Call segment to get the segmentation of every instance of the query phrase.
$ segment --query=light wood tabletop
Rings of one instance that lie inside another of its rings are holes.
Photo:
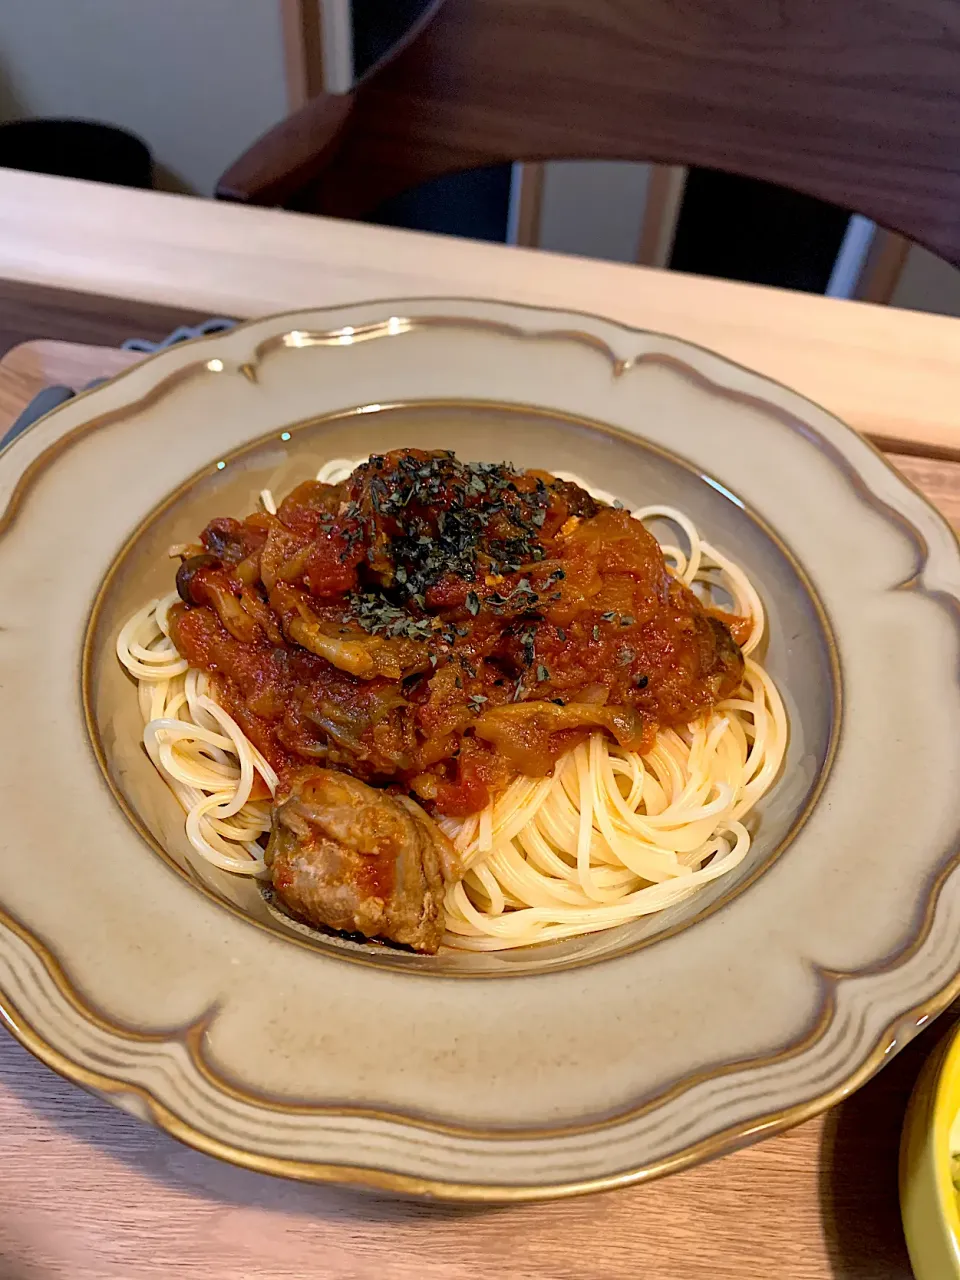
[[[879,436],[956,448],[960,441],[960,399],[957,395],[960,325],[955,319],[649,269],[288,213],[0,169],[0,279],[181,307],[211,315],[247,317],[302,307],[411,296],[489,297],[602,314],[628,324],[669,333],[702,344],[793,387],[859,428]]]
[[[327,1188],[287,1183],[229,1167],[191,1150],[59,1079],[6,1036],[0,1040],[0,1192],[0,1280],[173,1276],[209,1280],[319,1276],[358,1280],[462,1280],[476,1276],[532,1280],[683,1280],[687,1277],[802,1280],[903,1280],[911,1274],[899,1225],[895,1163],[904,1107],[920,1064],[958,1009],[913,1043],[868,1085],[830,1113],[781,1136],[660,1182],[582,1200],[481,1211],[413,1205]],[[209,314],[251,315],[300,306],[415,294],[473,294],[594,311],[698,341],[791,384],[867,431],[907,443],[893,460],[960,526],[960,366],[960,321],[515,250],[0,171],[0,278],[41,286],[117,297]],[[126,360],[115,351],[47,342],[17,348],[0,361],[0,434],[36,390],[54,381],[78,387]]]

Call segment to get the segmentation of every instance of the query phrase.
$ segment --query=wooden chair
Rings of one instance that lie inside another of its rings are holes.
[[[225,172],[217,187],[218,197],[352,218],[368,217],[382,201],[441,175],[507,162],[575,158],[641,160],[716,168],[777,183],[858,212],[960,265],[960,4],[948,0],[438,0],[398,51],[345,96],[322,95],[262,137]]]

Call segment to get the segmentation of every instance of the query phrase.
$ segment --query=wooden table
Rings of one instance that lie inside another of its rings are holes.
[[[830,1113],[777,1138],[654,1184],[583,1200],[489,1211],[426,1207],[273,1180],[214,1162],[60,1080],[8,1038],[0,1038],[0,1280],[98,1280],[102,1277],[232,1280],[318,1276],[357,1280],[462,1280],[476,1276],[531,1280],[683,1280],[687,1277],[751,1280],[903,1280],[911,1274],[899,1225],[895,1162],[904,1107],[920,1064],[959,1007],[900,1054],[876,1079]],[[960,408],[960,322],[743,286],[174,198],[0,172],[0,287],[0,343],[27,336],[102,339],[135,332],[151,337],[202,314],[249,315],[301,305],[405,294],[484,294],[595,311],[699,340],[796,386],[876,435],[905,442],[894,460],[960,526]],[[35,389],[53,380],[78,386],[125,358],[94,346],[81,350],[52,342],[16,349],[0,362],[0,433]]]

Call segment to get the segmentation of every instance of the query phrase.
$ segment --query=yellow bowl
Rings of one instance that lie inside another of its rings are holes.
[[[905,1119],[900,1150],[899,1184],[902,1219],[910,1257],[917,1280],[960,1280],[960,1211],[957,1192],[951,1179],[950,1130],[960,1110],[960,1028],[959,1024],[943,1041],[924,1066],[911,1097]]]

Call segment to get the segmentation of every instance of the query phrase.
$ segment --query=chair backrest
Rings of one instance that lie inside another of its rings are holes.
[[[403,48],[344,98],[321,97],[266,135],[222,176],[217,195],[350,217],[365,217],[383,201],[430,178],[509,161],[578,158],[642,160],[716,168],[781,184],[866,215],[960,265],[960,5],[954,0],[445,0]]]

